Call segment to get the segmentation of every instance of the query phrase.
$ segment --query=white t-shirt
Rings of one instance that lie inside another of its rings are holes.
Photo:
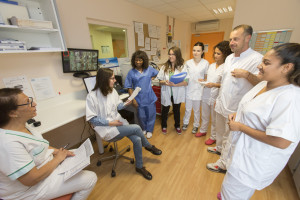
[[[238,105],[241,99],[253,86],[250,82],[244,78],[236,78],[231,75],[231,72],[235,69],[243,69],[248,71],[253,74],[257,74],[258,72],[257,66],[261,63],[263,56],[259,53],[255,51],[249,48],[241,54],[240,57],[234,57],[234,54],[229,55],[226,59],[224,65],[224,70],[219,95],[216,100],[216,104],[215,111],[220,114],[227,118],[228,115],[233,113],[237,111]]]
[[[236,116],[236,120],[254,129],[266,132],[267,135],[283,138],[292,142],[286,149],[281,149],[261,142],[241,132],[233,131],[230,134],[229,138],[231,142],[231,154],[227,168],[229,173],[241,182],[249,187],[260,190],[271,184],[285,166],[297,146],[300,139],[300,125],[299,121],[300,115],[300,88],[291,84],[273,89],[263,93],[256,97],[254,96],[266,86],[266,80],[257,85],[243,97],[239,105],[238,111]]]
[[[221,83],[223,71],[224,64],[220,65],[217,69],[216,67],[216,63],[212,63],[209,67],[208,69],[207,76],[207,82],[212,83]],[[219,93],[219,88],[217,87],[210,88],[204,87],[202,98],[203,103],[204,102],[206,102],[210,105],[214,105],[214,104]]]
[[[202,58],[198,64],[195,63],[193,59],[188,60],[185,65],[189,75],[189,82],[187,86],[186,87],[186,98],[190,100],[201,100],[202,95],[204,86],[198,82],[198,79],[204,79],[208,69],[209,64],[208,61]]]
[[[48,149],[49,143],[47,140],[43,139],[41,135],[37,133],[33,133],[32,135],[26,133],[8,130],[0,129],[0,187],[0,197],[4,199],[22,199],[26,197],[26,194],[32,193],[41,194],[41,191],[47,192],[47,188],[46,179],[31,187],[26,186],[19,182],[17,179],[25,174],[35,167],[39,168],[48,162],[53,159],[53,149]]]

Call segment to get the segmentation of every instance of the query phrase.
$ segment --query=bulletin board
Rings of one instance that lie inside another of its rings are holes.
[[[250,47],[255,50],[259,52],[264,55],[265,53],[274,47],[280,44],[286,43],[290,41],[291,33],[292,35],[292,30],[290,29],[286,29],[284,30],[276,30],[266,31],[254,32],[251,39],[250,43]]]
[[[161,39],[160,41],[161,35],[161,29],[159,26],[151,25],[145,23],[137,22],[133,22],[134,24],[135,49],[138,50],[144,51],[148,54],[149,60],[155,61],[153,62],[158,63],[161,55]]]

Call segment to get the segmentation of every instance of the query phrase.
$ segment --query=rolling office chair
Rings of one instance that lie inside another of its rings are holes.
[[[115,169],[117,161],[120,158],[124,158],[130,161],[131,164],[134,164],[134,159],[123,155],[125,153],[130,151],[130,145],[127,146],[123,149],[119,151],[117,143],[120,140],[115,140],[117,141],[112,141],[114,145],[114,149],[110,149],[110,151],[114,151],[114,155],[109,156],[102,158],[97,162],[97,166],[101,166],[102,162],[108,160],[114,160],[112,169],[111,173],[111,177],[115,177],[116,175]]]
[[[110,148],[109,151],[114,151],[114,155],[109,156],[102,158],[97,162],[97,166],[101,166],[102,162],[104,161],[111,160],[113,159],[114,161],[111,173],[111,177],[115,177],[116,175],[115,169],[117,161],[120,158],[124,158],[130,161],[131,164],[134,164],[134,159],[123,155],[125,153],[130,151],[130,145],[127,146],[123,149],[119,151],[117,143],[120,140],[114,140],[110,142],[113,142],[114,146],[114,148]],[[127,112],[123,113],[120,113],[122,117],[126,119],[130,124],[134,123],[134,114],[131,112]],[[99,144],[98,140],[102,142],[102,138],[100,138],[100,134],[97,134],[96,132],[96,137],[98,144]],[[102,143],[101,143],[100,147],[102,147]],[[95,132],[97,131],[94,128]]]

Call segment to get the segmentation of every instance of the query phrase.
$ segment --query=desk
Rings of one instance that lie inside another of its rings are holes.
[[[86,98],[87,94],[86,90],[82,90],[64,95],[60,95],[53,98],[41,101],[37,103],[37,115],[35,118],[36,121],[41,121],[41,125],[38,127],[34,127],[33,124],[26,124],[27,129],[32,132],[38,132],[41,134],[48,132],[66,124],[82,117],[86,115]],[[104,152],[102,143],[101,139],[97,139],[99,147],[99,152],[102,153]],[[119,98],[124,99],[130,95],[126,94],[122,94]]]

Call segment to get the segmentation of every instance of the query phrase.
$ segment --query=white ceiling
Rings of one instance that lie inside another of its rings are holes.
[[[219,19],[233,18],[235,9],[236,0],[127,0],[127,1],[140,6],[171,17],[184,21],[195,22],[208,20]],[[233,10],[232,12],[226,12],[228,13],[223,12],[222,14],[215,14],[212,9],[221,8],[226,7],[231,6]]]

